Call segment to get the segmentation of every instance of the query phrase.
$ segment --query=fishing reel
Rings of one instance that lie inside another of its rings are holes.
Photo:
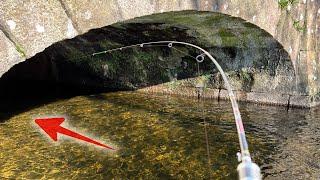
[[[239,177],[239,180],[261,180],[262,178],[259,166],[253,162],[252,162],[250,157],[248,156],[242,157],[241,153],[237,153],[239,163],[241,160],[242,162],[238,165],[237,169]]]

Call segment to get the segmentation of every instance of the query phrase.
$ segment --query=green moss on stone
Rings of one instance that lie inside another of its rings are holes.
[[[19,53],[21,57],[26,58],[26,54],[24,48],[21,46],[23,45],[17,44],[16,43],[15,47],[18,52]]]

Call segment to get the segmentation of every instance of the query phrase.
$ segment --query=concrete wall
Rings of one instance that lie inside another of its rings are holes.
[[[65,39],[71,38],[84,33],[91,29],[106,26],[121,21],[151,14],[171,11],[194,10],[219,12],[242,18],[260,27],[268,32],[283,45],[284,49],[290,54],[297,76],[296,83],[301,86],[308,87],[306,92],[300,93],[313,96],[320,92],[319,52],[320,42],[320,1],[314,0],[302,0],[294,6],[290,6],[283,10],[279,9],[278,0],[163,0],[84,0],[80,1],[74,0],[2,0],[0,6],[0,61],[1,65],[0,70],[0,76],[9,70],[12,66],[29,58],[42,51],[47,47],[56,42]],[[298,31],[294,26],[294,20],[299,20],[302,27],[305,23],[306,27],[304,31]]]

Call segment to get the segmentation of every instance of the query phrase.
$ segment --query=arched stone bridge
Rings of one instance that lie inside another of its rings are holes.
[[[312,106],[316,104],[315,97],[317,97],[320,91],[320,67],[319,63],[320,31],[320,1],[316,0],[301,0],[297,4],[281,9],[277,0],[167,0],[85,0],[81,1],[69,0],[2,0],[0,6],[0,77],[16,64],[32,57],[54,43],[66,39],[71,38],[84,33],[91,29],[98,28],[122,21],[138,17],[152,14],[172,11],[193,10],[218,12],[241,18],[260,27],[272,35],[284,48],[290,56],[295,70],[296,77],[293,81],[299,86],[306,86],[306,92],[300,92],[301,96],[295,101],[306,101],[302,103]]]

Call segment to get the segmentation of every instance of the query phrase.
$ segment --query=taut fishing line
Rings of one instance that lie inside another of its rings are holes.
[[[90,57],[94,57],[100,55],[132,48],[137,48],[154,47],[158,46],[165,47],[176,50],[194,59],[199,63],[203,62],[206,56],[212,61],[220,73],[224,81],[225,86],[228,92],[229,97],[231,102],[233,111],[239,140],[240,148],[240,153],[238,153],[238,160],[241,161],[237,168],[239,176],[239,179],[244,180],[259,180],[263,177],[261,177],[260,169],[258,165],[252,162],[246,138],[242,120],[239,109],[238,104],[236,100],[236,97],[233,91],[226,75],[221,67],[217,61],[213,57],[209,52],[198,46],[190,43],[177,41],[157,41],[153,42],[150,42],[131,45],[121,47],[94,53],[90,55],[86,56],[82,56],[81,58]],[[203,53],[195,57],[189,54],[173,46],[175,45],[182,45],[187,47],[191,47],[201,51]]]

